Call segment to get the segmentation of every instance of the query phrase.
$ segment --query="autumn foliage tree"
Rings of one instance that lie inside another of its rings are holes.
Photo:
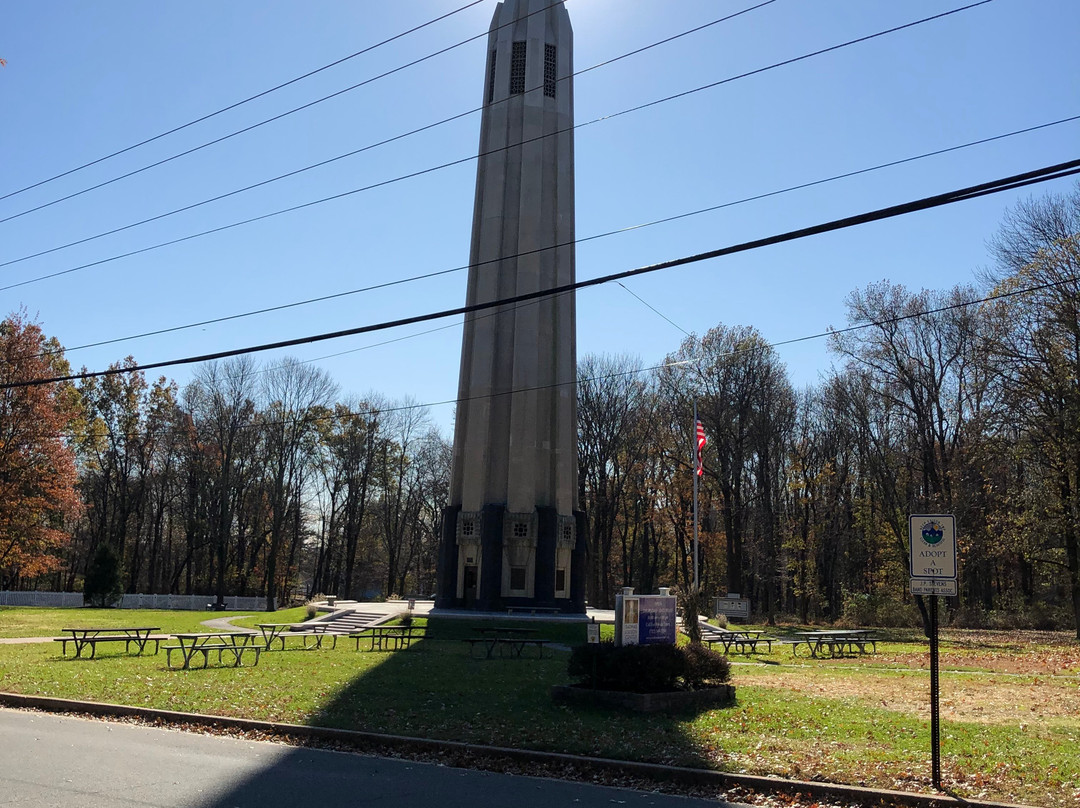
[[[0,588],[12,587],[21,579],[34,578],[56,569],[68,537],[64,524],[78,512],[74,455],[66,437],[78,412],[77,393],[70,384],[19,384],[68,373],[68,366],[57,340],[46,338],[39,325],[28,321],[25,311],[17,312],[0,322]]]

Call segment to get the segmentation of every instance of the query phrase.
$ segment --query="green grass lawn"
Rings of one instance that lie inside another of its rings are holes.
[[[299,623],[308,620],[306,607],[300,606],[271,613],[261,612],[255,613],[247,612],[243,616],[231,621],[232,625],[242,628],[256,629],[260,623]],[[230,616],[229,613],[214,613],[226,616]]]
[[[467,622],[416,619],[427,635],[406,652],[356,652],[353,640],[340,640],[336,649],[265,652],[256,667],[169,671],[163,655],[134,657],[104,646],[95,660],[63,659],[54,644],[0,646],[0,690],[260,719],[583,754],[922,791],[929,791],[929,703],[925,653],[915,635],[879,646],[878,655],[840,660],[793,658],[785,645],[755,657],[732,656],[737,706],[677,717],[642,716],[554,705],[549,698],[549,685],[567,683],[565,651],[544,659],[473,659],[463,638],[475,634]],[[1066,637],[1013,638],[957,634],[942,644],[943,763],[946,784],[958,795],[1063,808],[1078,805],[1080,785],[1080,647]],[[62,612],[65,626],[90,613],[85,610],[0,610],[0,632],[51,635],[58,619],[24,612]],[[129,622],[163,625],[170,614],[175,630],[190,630],[215,613],[132,612],[109,612],[112,624],[119,613]],[[566,644],[583,641],[583,625],[542,624],[542,635]],[[291,622],[304,619],[302,610],[250,617],[250,622]]]
[[[177,633],[208,630],[200,625],[202,621],[214,618],[251,614],[251,612],[201,612],[166,610],[121,610],[115,609],[0,607],[0,638],[60,636],[62,629],[68,627],[97,627],[120,626],[160,627],[163,633]],[[258,622],[277,621],[285,612],[277,612],[272,614],[263,613]]]

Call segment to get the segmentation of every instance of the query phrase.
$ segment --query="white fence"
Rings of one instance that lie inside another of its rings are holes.
[[[82,593],[34,592],[0,591],[0,606],[33,606],[56,607],[83,607],[83,597]]]
[[[125,594],[120,604],[121,608],[135,609],[206,610],[209,605],[216,603],[216,595],[169,595]],[[84,606],[82,593],[34,592],[0,591],[0,606],[80,607]],[[266,607],[266,599],[262,597],[225,596],[224,601],[225,609],[229,611],[263,611]]]

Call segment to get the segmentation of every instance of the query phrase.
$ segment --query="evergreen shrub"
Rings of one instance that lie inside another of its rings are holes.
[[[677,646],[662,644],[616,646],[610,642],[581,645],[573,647],[568,666],[568,673],[582,687],[627,692],[650,693],[703,688],[726,682],[730,677],[730,666],[724,657],[699,645]]]
[[[99,608],[106,608],[118,605],[123,596],[121,563],[117,554],[107,542],[102,542],[95,551],[85,576],[84,587],[84,603],[89,606]]]
[[[696,689],[726,683],[730,678],[730,663],[726,657],[711,649],[699,644],[689,644],[679,649],[684,657],[686,666],[683,678],[689,688]]]

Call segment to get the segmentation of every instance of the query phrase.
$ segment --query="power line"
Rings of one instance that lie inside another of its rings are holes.
[[[627,287],[620,281],[616,281],[617,285],[624,289],[628,293],[653,312],[686,336],[690,336],[689,332],[684,329],[661,312],[642,298]]]
[[[532,143],[676,100],[735,81],[762,73],[942,18],[989,3],[994,0],[981,0],[975,3],[878,32],[730,77],[598,118],[505,146],[465,157],[329,196],[274,211],[108,258],[1,287],[0,291],[4,291],[157,249],[286,214],[429,174]],[[197,206],[202,203],[196,204],[42,251],[0,263],[0,267],[6,267],[140,226]]]
[[[298,360],[296,364],[309,364],[320,361],[385,346],[431,334],[460,327],[460,323],[452,323],[444,325],[362,346],[330,354],[303,360]],[[530,305],[535,305],[540,301],[534,300],[523,303],[514,306],[512,310],[516,311]],[[489,311],[477,316],[476,320],[483,318],[498,316],[499,311]],[[564,292],[563,295],[570,293]]]
[[[203,362],[329,340],[482,311],[552,296],[668,269],[762,248],[972,199],[1080,174],[1080,159],[1078,159],[925,198],[807,227],[638,268],[510,297],[369,325],[248,347],[128,367],[2,384],[0,390],[75,380]]]
[[[342,94],[388,76],[489,34],[485,32],[452,46],[323,98],[161,160],[54,200],[0,219],[0,224],[85,194],[188,155]],[[485,106],[480,106],[337,156],[243,187],[159,215],[127,226],[91,237],[91,240],[164,218],[271,184],[404,139],[433,129],[483,110]],[[777,0],[765,0],[759,4],[699,26],[576,72],[560,81],[575,77],[671,42],[771,4]],[[545,12],[550,6],[529,15]],[[525,92],[542,88],[542,84]],[[497,103],[506,103],[509,99],[503,99]],[[558,0],[553,6],[566,1]],[[505,23],[501,28],[514,23]]]
[[[216,202],[318,168],[324,167],[339,160],[354,156],[404,139],[416,134],[424,132],[483,110],[484,105],[417,128],[331,158],[231,191],[134,222],[45,250],[0,263],[0,268],[12,265],[123,232]],[[605,119],[603,118],[517,143],[510,146],[506,146],[473,156],[471,155],[451,162],[365,186],[343,193],[225,226],[195,234],[192,238],[251,223],[267,218],[358,193],[364,192],[461,164],[522,145],[566,132]],[[604,66],[612,64],[624,58],[637,54],[716,24],[723,22],[776,1],[767,0],[759,4],[690,30],[599,64],[578,72],[583,73]],[[86,266],[33,279],[6,287],[0,287],[1,291],[81,269]],[[233,134],[175,156],[170,160],[220,141],[239,133]],[[129,176],[154,166],[148,166],[124,176]],[[176,243],[172,241],[152,247],[151,249]],[[542,89],[542,84],[527,90],[531,91]],[[625,113],[621,112],[605,117],[616,117]],[[508,99],[503,99],[497,103],[508,103]],[[140,251],[117,257],[127,257]],[[169,160],[164,160],[153,165],[159,165]],[[532,14],[540,13],[547,9],[542,9]],[[0,219],[1,224],[8,219]],[[96,188],[110,183],[103,183]],[[96,266],[96,262],[88,266]],[[983,0],[984,3],[992,0]]]
[[[291,423],[317,422],[361,415],[411,410],[451,403],[461,403],[482,398],[484,396],[473,396],[450,401],[436,402],[430,405],[422,404],[410,404],[393,407],[385,407],[339,415],[335,413],[327,413],[311,416],[306,415],[298,419],[287,419]],[[459,327],[459,324],[450,324],[407,335],[324,356],[294,362],[298,365],[308,364],[333,357],[384,346],[427,334]],[[286,423],[286,418],[273,421],[243,425],[239,428],[258,428]],[[562,386],[559,383],[550,385],[539,385],[529,388],[519,388],[506,393],[536,391]],[[253,375],[262,374],[285,366],[282,364],[253,371]],[[513,306],[515,311],[531,305],[537,305],[539,301],[533,300]],[[498,316],[502,312],[496,311],[489,311],[479,315],[476,319]],[[60,433],[50,436],[58,438],[75,438],[81,436],[70,433]],[[134,372],[141,372],[142,368],[121,368],[117,373]],[[107,437],[107,433],[94,433],[94,437]],[[564,292],[557,296],[571,294]]]
[[[384,346],[427,334],[458,327],[458,324],[450,324],[360,347],[321,357],[294,361],[298,366],[338,356]],[[326,420],[333,420],[360,415],[411,410],[429,406],[421,404],[410,404],[396,407],[387,407],[339,415],[335,413],[328,413],[296,419],[288,419],[290,423],[316,422]],[[241,428],[255,428],[286,423],[286,418],[273,421],[243,425]],[[253,371],[253,375],[262,374],[285,366],[281,365],[273,365]],[[560,385],[540,385],[530,388],[521,388],[512,392],[549,389]],[[530,305],[535,305],[540,301],[534,300],[513,306],[514,311]],[[68,433],[60,433],[50,436],[58,438],[75,438],[81,436]],[[499,311],[490,311],[481,315],[476,319],[498,316]],[[127,372],[141,372],[142,368],[124,368],[119,370],[120,374]],[[482,396],[476,396],[456,400],[462,402],[482,398]],[[107,437],[107,433],[94,433],[94,437]],[[434,406],[454,402],[444,401],[429,405]]]
[[[692,359],[686,359],[590,377],[569,382],[561,382],[515,388],[498,392],[432,402],[408,404],[354,411],[344,414],[328,412],[315,415],[307,414],[298,418],[284,418],[241,425],[239,429],[262,428],[289,423],[301,424],[428,408],[449,405],[458,405],[476,400],[488,399],[517,394],[555,389],[582,381],[592,382],[640,374],[694,363]],[[732,357],[787,345],[924,317],[970,306],[1012,298],[1060,286],[1080,280],[1080,276],[1071,276],[1060,280],[988,295],[978,299],[966,300],[934,308],[859,324],[839,329],[831,329],[815,334],[719,353],[720,358]],[[82,436],[69,433],[56,433],[49,436],[56,438],[76,438]],[[360,350],[397,341],[390,340],[356,350]],[[95,432],[93,437],[107,437],[108,433]],[[318,359],[313,359],[296,362],[303,365]],[[453,326],[444,326],[427,332],[442,330]],[[138,369],[126,369],[120,372],[138,372]]]
[[[830,328],[823,332],[794,338],[767,343],[763,346],[726,352],[723,356],[734,356],[747,352],[759,350],[763,347],[774,348],[872,328],[897,323],[990,302],[1008,299],[1060,286],[1080,280],[1080,276],[1070,276],[1065,278],[1029,287],[996,293],[972,300],[965,300],[930,309],[905,314],[880,320],[876,320],[836,329]]]
[[[19,189],[0,196],[0,201],[12,197],[118,156],[185,129],[265,96],[381,47],[450,17],[480,3],[485,0],[474,0],[468,4],[344,57],[323,66],[183,124],[81,165]],[[9,217],[0,221],[6,221],[49,206],[131,175],[128,174],[110,181]]]
[[[476,266],[484,266],[626,233],[788,193],[921,160],[1079,120],[1080,114],[1070,117],[911,156],[840,174],[742,198],[703,208],[583,237],[551,246],[521,252],[479,262]],[[394,280],[355,289],[190,323],[61,349],[51,352],[42,352],[41,356],[62,352],[68,354],[79,350],[170,333],[288,309],[429,279],[469,269],[468,264]]]

